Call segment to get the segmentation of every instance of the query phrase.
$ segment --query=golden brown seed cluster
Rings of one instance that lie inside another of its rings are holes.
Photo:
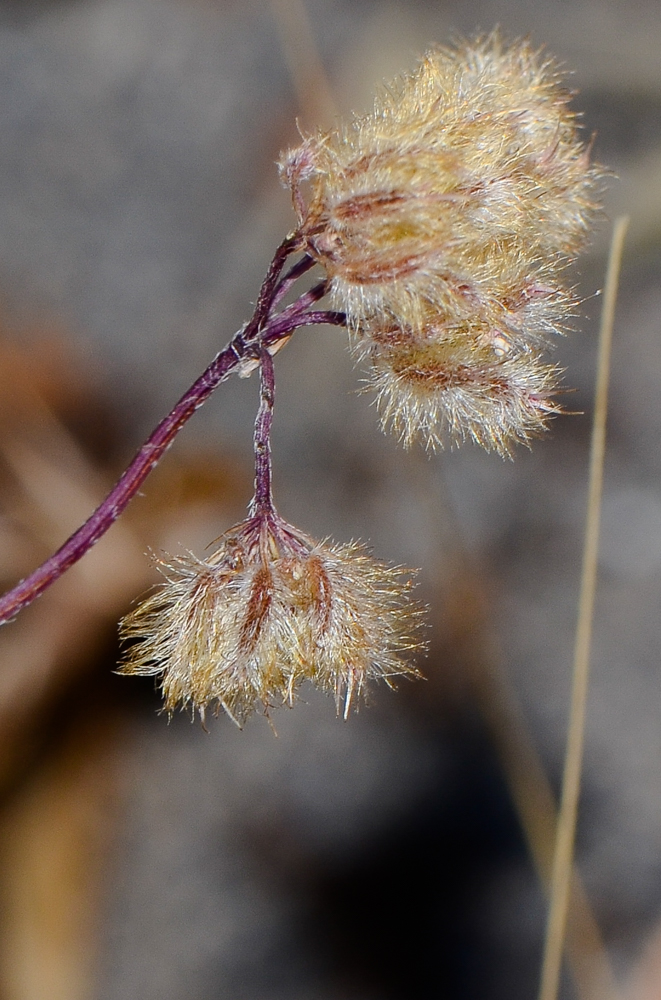
[[[558,372],[539,357],[551,334],[561,330],[575,304],[562,283],[562,271],[584,244],[595,203],[595,188],[601,172],[589,163],[589,151],[578,141],[576,119],[568,107],[570,97],[556,64],[521,41],[508,45],[496,34],[457,47],[432,50],[413,73],[387,86],[372,111],[330,132],[313,134],[282,158],[281,174],[292,193],[305,248],[328,272],[335,306],[345,312],[359,353],[370,358],[383,419],[408,443],[418,435],[429,445],[469,437],[500,452],[538,432],[557,408],[552,399]]]
[[[375,560],[358,544],[335,546],[315,542],[272,514],[243,522],[222,537],[215,552],[205,561],[189,556],[162,567],[166,581],[121,623],[122,637],[132,641],[122,669],[124,673],[159,675],[167,710],[181,704],[204,713],[207,706],[221,707],[241,726],[256,707],[266,712],[272,705],[292,702],[301,683],[306,679],[333,693],[339,710],[347,716],[353,700],[361,696],[369,679],[383,679],[389,684],[396,675],[416,674],[401,656],[421,646],[415,638],[420,612],[410,596],[410,574]]]
[[[506,46],[497,34],[429,53],[414,72],[384,89],[372,112],[330,132],[312,134],[282,159],[281,168],[298,216],[298,230],[283,246],[303,248],[308,255],[297,266],[302,275],[313,258],[326,270],[334,308],[345,314],[356,352],[368,360],[382,418],[408,445],[417,437],[432,446],[468,438],[504,454],[543,429],[555,405],[558,371],[542,358],[553,334],[560,332],[576,305],[563,282],[563,271],[585,242],[600,174],[578,138],[576,121],[557,64],[521,41]],[[369,680],[416,673],[403,656],[420,646],[416,636],[421,610],[410,600],[411,574],[376,561],[358,544],[337,546],[314,541],[280,519],[271,502],[269,440],[275,379],[269,354],[247,360],[261,366],[262,394],[255,435],[256,491],[248,519],[225,534],[208,560],[189,556],[161,566],[166,581],[121,624],[129,645],[123,671],[159,677],[168,711],[180,704],[201,712],[222,707],[240,726],[253,710],[291,702],[305,679],[332,693],[345,716]]]

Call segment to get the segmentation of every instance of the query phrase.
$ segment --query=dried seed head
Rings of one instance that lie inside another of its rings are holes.
[[[575,304],[562,282],[563,269],[585,243],[601,170],[589,164],[589,150],[579,141],[575,116],[568,108],[570,96],[557,65],[522,40],[506,46],[497,31],[486,38],[429,52],[414,72],[386,87],[371,112],[327,133],[312,135],[282,159],[281,174],[292,193],[301,233],[309,252],[326,269],[335,306],[346,312],[348,325],[361,353],[375,361],[374,379],[385,413],[406,441],[421,431],[426,441],[440,444],[444,422],[453,438],[470,437],[489,447],[507,450],[509,442],[527,440],[558,407],[547,405],[554,369],[539,362],[538,353],[564,325]]]
[[[211,558],[203,561],[189,556],[162,567],[167,581],[121,622],[123,638],[135,640],[128,650],[122,672],[160,676],[167,710],[180,704],[204,712],[208,705],[222,706],[239,725],[259,706],[266,712],[275,703],[292,702],[297,688],[305,678],[332,692],[346,715],[368,680],[382,678],[389,683],[395,675],[416,674],[401,655],[420,646],[414,634],[421,611],[410,599],[410,575],[372,559],[360,545],[331,546],[313,541],[272,514],[250,518],[223,536]]]
[[[353,327],[387,315],[398,325],[417,327],[420,297],[442,314],[475,314],[507,297],[512,271],[517,289],[537,283],[541,260],[547,270],[579,250],[586,236],[598,171],[589,165],[588,152],[578,140],[574,114],[568,110],[569,95],[556,64],[520,40],[507,48],[497,33],[454,49],[433,49],[413,73],[386,87],[371,114],[356,118],[332,132],[313,135],[283,158],[280,172],[293,193],[300,229],[311,253],[326,267],[338,307],[345,309]],[[307,203],[300,187],[305,180],[310,187]]]
[[[408,448],[418,438],[425,446],[434,448],[470,439],[486,449],[508,456],[514,443],[526,443],[545,429],[548,419],[560,409],[554,399],[559,373],[557,367],[542,362],[540,351],[519,346],[516,329],[505,323],[496,328],[485,326],[472,331],[438,324],[430,317],[426,326],[417,330],[390,327],[373,328],[371,338],[355,341],[355,351],[371,360],[369,384],[375,391],[383,429],[391,429]]]

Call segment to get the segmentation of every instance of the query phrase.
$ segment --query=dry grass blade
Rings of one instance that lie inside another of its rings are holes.
[[[102,905],[111,853],[121,811],[121,756],[118,750],[123,730],[112,710],[99,703],[87,719],[77,718],[65,738],[50,747],[48,757],[21,782],[0,815],[0,985],[3,997],[13,1000],[84,1000],[96,994],[95,979],[101,941]]]
[[[518,699],[503,667],[501,651],[490,624],[492,617],[483,570],[473,564],[470,555],[463,547],[456,557],[458,570],[445,598],[445,606],[450,609],[455,631],[453,645],[461,651],[462,666],[472,685],[473,694],[498,756],[536,870],[547,897],[550,893],[557,814],[554,796]],[[579,1000],[617,1000],[619,993],[610,961],[579,874],[574,867],[572,874],[566,948],[572,976]],[[448,516],[455,523],[451,510],[448,506]]]
[[[606,433],[607,402],[611,347],[619,274],[628,218],[620,217],[615,222],[607,272],[599,342],[599,352],[591,449],[588,502],[581,585],[574,655],[573,680],[568,737],[551,887],[551,897],[539,996],[539,1000],[556,1000],[558,990],[569,900],[577,813],[581,777],[593,612],[596,584],[601,499]]]
[[[303,0],[270,0],[278,30],[283,53],[305,124],[310,125],[330,124],[337,116],[337,108],[322,63]]]
[[[444,476],[431,475],[432,466],[421,452],[412,450],[407,457],[407,475],[415,484],[414,493],[423,500],[422,512],[429,529],[428,565],[434,567],[430,602],[438,634],[444,636],[447,649],[458,668],[456,678],[459,688],[436,693],[446,704],[454,698],[463,698],[463,682],[469,681],[471,695],[488,730],[537,873],[546,896],[550,895],[557,816],[556,800],[515,689],[505,668],[503,653],[493,624],[495,616],[489,572],[465,543],[460,520]],[[567,954],[578,1000],[618,1000],[620,995],[612,965],[578,871],[573,870],[567,928]],[[453,672],[445,670],[428,677],[429,683],[453,684]]]

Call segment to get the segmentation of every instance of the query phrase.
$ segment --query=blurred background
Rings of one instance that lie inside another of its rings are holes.
[[[0,577],[7,588],[41,561],[86,517],[161,416],[249,315],[265,267],[294,220],[273,163],[301,128],[332,124],[336,113],[368,109],[375,84],[410,66],[431,43],[499,25],[508,36],[529,35],[568,65],[596,158],[613,169],[599,231],[574,276],[585,302],[576,332],[556,347],[577,414],[555,420],[549,434],[510,463],[468,447],[429,458],[383,437],[338,329],[303,330],[279,356],[274,446],[276,499],[282,515],[316,537],[363,538],[385,559],[421,567],[421,596],[431,607],[430,654],[421,666],[427,680],[380,692],[346,723],[336,718],[332,701],[310,690],[293,710],[253,719],[242,732],[221,716],[206,731],[185,716],[163,717],[152,681],[117,677],[116,621],[155,579],[147,551],[197,551],[241,517],[252,492],[251,440],[256,380],[228,382],[188,426],[124,517],[84,561],[0,635],[0,999],[11,1000],[503,1000],[536,996],[555,805],[563,757],[582,542],[599,299],[612,220],[622,210],[632,214],[618,307],[584,784],[563,997],[585,1000],[661,1000],[661,638],[661,14],[657,0],[101,0],[1,0],[0,19]]]

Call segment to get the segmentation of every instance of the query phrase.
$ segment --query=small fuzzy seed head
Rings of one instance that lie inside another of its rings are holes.
[[[222,708],[241,726],[256,708],[266,712],[274,705],[292,702],[299,685],[306,679],[333,693],[338,707],[346,715],[372,678],[392,683],[394,676],[416,673],[403,656],[420,646],[415,637],[421,610],[410,600],[411,575],[373,559],[360,544],[334,546],[313,541],[273,514],[251,518],[222,536],[214,553],[204,561],[190,555],[161,566],[166,581],[121,623],[121,634],[130,642],[122,672],[160,676],[166,710],[185,705],[204,714],[207,707]]]
[[[550,417],[560,409],[555,399],[559,370],[543,362],[540,350],[518,348],[504,328],[469,334],[462,330],[443,328],[430,319],[427,326],[417,330],[388,327],[382,330],[375,328],[369,341],[358,340],[354,349],[371,360],[368,384],[374,390],[383,428],[392,430],[407,448],[416,440],[433,449],[449,444],[458,444],[468,439],[503,456],[510,455],[514,443],[526,444],[544,430]]]
[[[585,244],[596,205],[596,192],[602,171],[589,162],[589,149],[579,141],[576,119],[558,65],[522,40],[507,45],[496,31],[489,36],[427,53],[415,70],[385,88],[371,111],[329,132],[313,134],[282,158],[281,174],[292,195],[306,249],[327,271],[334,307],[344,311],[359,353],[375,362],[374,382],[387,418],[407,441],[419,435],[428,442],[441,443],[446,427],[451,439],[470,438],[501,451],[541,429],[556,407],[546,402],[554,380],[554,368],[540,364],[539,353],[566,324],[576,305],[563,283],[564,269]],[[495,388],[495,399],[488,401],[489,384]]]
[[[382,351],[374,350],[370,384],[376,391],[376,401],[384,429],[391,429],[407,448],[418,438],[428,447],[437,448],[447,443],[460,443],[469,438],[486,449],[508,456],[514,443],[524,444],[544,430],[549,417],[560,410],[553,398],[558,373],[555,367],[542,363],[536,354],[531,353],[511,358],[494,356],[492,345],[468,346],[441,340],[421,343],[409,335],[385,344]]]

